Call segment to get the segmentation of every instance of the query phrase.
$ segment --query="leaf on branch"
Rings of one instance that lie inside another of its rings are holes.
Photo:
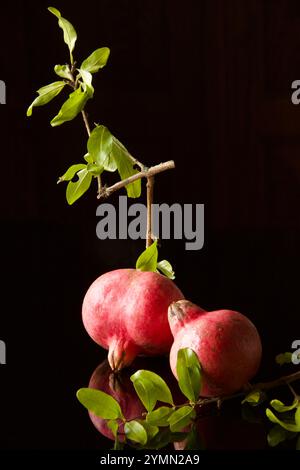
[[[293,410],[299,406],[299,401],[295,399],[292,405],[284,405],[280,400],[274,399],[272,400],[271,400],[270,404],[275,410],[276,411],[281,413]]]
[[[270,421],[276,424],[279,424],[280,426],[288,431],[295,432],[300,432],[300,406],[297,410],[295,414],[295,423],[291,423],[286,421],[281,420],[276,416],[274,414],[268,407],[266,410],[266,414]]]
[[[244,403],[248,403],[253,406],[256,406],[260,404],[264,401],[266,397],[264,393],[259,390],[254,390],[247,394],[247,395],[242,401],[241,403],[244,404]]]
[[[94,176],[100,176],[104,170],[102,166],[101,166],[96,163],[89,163],[87,166],[87,170]]]
[[[292,353],[290,352],[286,352],[284,353],[278,354],[275,359],[277,364],[282,365],[287,363],[291,363],[292,361]]]
[[[117,437],[118,427],[119,429],[119,424],[117,419],[112,419],[107,422],[108,429],[109,428],[112,432],[114,437],[116,438]]]
[[[91,412],[95,415],[104,419],[113,420],[118,419],[122,419],[123,415],[119,404],[113,397],[99,390],[88,388],[82,388],[78,390],[76,395],[80,403]]]
[[[60,11],[53,7],[49,7],[48,9],[53,15],[57,17],[59,26],[63,31],[64,39],[64,41],[67,45],[69,49],[70,53],[71,64],[73,64],[73,57],[72,53],[74,49],[77,38],[77,35],[75,29],[71,23],[66,19],[62,17]]]
[[[66,191],[66,198],[69,205],[71,205],[83,195],[89,188],[93,177],[91,173],[86,169],[83,169],[78,172],[77,171],[78,180],[74,182],[73,181],[69,181]]]
[[[192,422],[192,420],[196,417],[196,413],[194,409],[190,406],[187,405],[182,407],[178,409],[173,413],[169,419],[170,428],[172,432],[176,432],[180,431]]]
[[[114,158],[112,154],[112,141],[113,137],[109,130],[103,125],[99,125],[93,129],[90,136],[88,140],[87,146],[88,152],[94,162],[105,169],[107,171],[114,172],[117,168],[117,166]]]
[[[155,272],[157,268],[157,261],[158,255],[157,244],[157,240],[155,240],[151,245],[144,250],[138,258],[136,264],[136,269],[138,269],[142,271],[148,271]]]
[[[170,404],[173,404],[173,400],[171,392],[168,386],[164,380],[158,375],[153,372],[145,370],[140,370],[133,374],[130,378],[133,383],[135,390],[146,409],[150,412],[154,409],[157,401],[159,401]]]
[[[134,167],[134,163],[132,160],[128,151],[124,146],[117,138],[113,136],[112,150],[112,154],[116,162],[118,171],[121,178],[123,180],[138,173],[138,172]],[[125,186],[127,192],[127,196],[131,198],[136,198],[140,197],[141,193],[141,180],[139,179]]]
[[[38,95],[39,95],[31,104],[28,108],[26,113],[28,117],[32,115],[32,108],[35,107],[44,105],[48,103],[49,102],[61,92],[64,87],[66,83],[63,81],[56,81],[37,90]]]
[[[164,275],[170,279],[174,280],[175,278],[175,273],[173,269],[171,264],[167,260],[163,260],[157,263],[157,271],[159,271]]]
[[[51,126],[54,127],[58,126],[66,122],[74,119],[83,109],[89,97],[88,93],[83,91],[80,87],[70,94],[69,97],[62,106],[58,114],[53,118],[51,122]]]
[[[63,176],[59,177],[58,181],[56,182],[59,183],[64,181],[68,181],[72,180],[72,179],[78,171],[86,168],[88,166],[84,164],[74,164],[65,172]]]
[[[147,422],[153,425],[161,427],[169,426],[169,422],[168,420],[170,416],[174,413],[174,409],[170,407],[164,406],[162,406],[148,413],[146,417]]]
[[[66,79],[71,80],[73,79],[72,74],[71,74],[69,66],[67,64],[65,65],[55,65],[54,70],[57,75],[61,77]]]
[[[102,48],[97,49],[88,57],[83,61],[80,67],[81,70],[84,70],[91,73],[96,73],[99,69],[103,68],[106,64],[110,54],[110,49],[106,47],[102,47]]]
[[[92,76],[90,72],[86,71],[87,70],[78,69],[78,71],[82,79],[82,84],[84,92],[86,92],[90,99],[91,98],[92,98],[94,94],[94,89],[92,85]]]
[[[188,348],[183,348],[178,351],[176,368],[178,379],[179,386],[182,392],[192,403],[196,403],[200,394],[202,384],[201,369],[200,363],[198,357],[192,349]]]
[[[295,433],[292,433],[281,427],[281,426],[277,424],[270,430],[267,436],[268,443],[271,447],[275,447],[275,446],[291,437],[295,437]]]

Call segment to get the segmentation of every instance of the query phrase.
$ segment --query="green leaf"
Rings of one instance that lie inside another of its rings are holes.
[[[137,420],[144,428],[146,430],[147,436],[147,442],[155,437],[155,435],[159,432],[159,428],[156,426],[149,423],[145,420]]]
[[[300,432],[300,408],[297,409],[295,418],[296,420],[295,424],[293,423],[283,421],[276,417],[272,411],[268,408],[266,410],[266,414],[270,421],[281,426],[285,429],[292,432]],[[297,414],[298,413],[299,421],[297,424]]]
[[[124,430],[127,438],[142,445],[145,445],[147,441],[147,434],[145,429],[138,421],[134,420],[128,422],[126,422],[124,426]]]
[[[38,95],[39,95],[31,104],[28,108],[26,113],[28,117],[32,115],[32,108],[35,107],[44,105],[48,103],[49,102],[61,92],[65,85],[65,81],[56,81],[37,90]]]
[[[196,417],[196,413],[194,409],[190,406],[184,406],[178,409],[170,416],[169,421],[171,431],[174,432],[180,431],[185,427],[192,422],[192,420]]]
[[[71,64],[73,64],[73,57],[72,53],[74,49],[77,38],[77,35],[75,30],[72,24],[66,19],[62,17],[60,12],[55,8],[53,7],[49,7],[48,10],[54,15],[58,18],[58,23],[60,28],[63,30],[64,40],[68,47],[70,52],[70,56]]]
[[[69,182],[66,191],[66,198],[69,205],[71,205],[83,195],[88,189],[91,183],[93,176],[86,170],[88,169],[82,169],[84,170],[80,170],[77,174],[78,176],[78,180],[74,182],[72,181]]]
[[[123,418],[122,412],[119,404],[114,398],[107,394],[99,390],[88,388],[82,388],[78,390],[76,395],[80,403],[91,412],[95,415],[104,419],[115,420],[113,419]]]
[[[88,72],[93,73],[98,72],[99,69],[104,67],[106,64],[110,54],[110,49],[106,47],[102,47],[102,48],[97,49],[87,58],[83,61],[80,67],[80,69],[86,70]]]
[[[290,352],[286,352],[284,353],[278,354],[275,359],[277,364],[282,365],[287,363],[291,363],[292,361],[292,353]]]
[[[168,420],[170,416],[174,413],[174,409],[169,407],[163,406],[162,406],[151,412],[147,413],[146,419],[149,424],[161,427],[168,426],[169,426],[169,422]]]
[[[63,176],[59,177],[58,181],[56,182],[59,183],[65,181],[69,181],[74,177],[77,172],[87,167],[87,165],[83,164],[74,164],[65,172]]]
[[[149,271],[156,272],[158,254],[157,245],[157,240],[155,240],[149,247],[144,250],[138,258],[136,264],[136,269],[138,269],[142,271]]]
[[[82,91],[81,87],[80,87],[70,94],[69,97],[62,106],[58,114],[52,119],[51,124],[52,127],[58,126],[62,124],[75,118],[83,109],[86,103],[89,98],[88,94],[86,92]]]
[[[164,447],[170,443],[171,442],[178,442],[183,440],[187,437],[187,433],[171,433],[170,429],[168,428],[164,428],[159,430],[159,432],[155,435],[153,439],[149,440],[147,443],[147,449],[160,449]]]
[[[113,420],[109,420],[107,423],[108,428],[112,431],[114,437],[116,438],[117,437],[118,427],[119,429],[119,424],[117,420],[115,419],[111,419]]]
[[[54,70],[57,75],[61,77],[66,79],[71,80],[73,79],[69,66],[66,64],[64,65],[55,65]]]
[[[112,149],[112,135],[108,129],[104,125],[99,125],[93,129],[90,136],[88,140],[87,147],[89,155],[92,157],[93,161],[103,168],[108,171],[116,171],[117,167],[116,163],[111,153]]]
[[[275,447],[276,446],[290,437],[291,433],[277,424],[270,430],[267,436],[268,443],[271,447]]]
[[[244,403],[248,403],[253,406],[259,405],[262,401],[263,401],[264,397],[261,391],[257,390],[253,390],[243,399],[241,403],[244,404]]]
[[[173,400],[171,392],[168,386],[164,380],[158,375],[153,372],[145,370],[140,370],[131,376],[131,381],[132,381],[137,394],[147,410],[149,412],[153,410],[155,405],[158,400],[165,403],[173,404]]]
[[[116,163],[118,170],[120,176],[122,180],[126,179],[138,173],[138,172],[134,167],[134,163],[133,163],[129,153],[120,141],[113,136],[112,154]],[[136,198],[140,197],[141,193],[141,180],[139,179],[125,186],[127,193],[128,198]]]
[[[195,403],[197,400],[200,394],[202,382],[201,377],[201,368],[199,360],[197,356],[193,350],[189,348],[183,348],[178,351],[176,368],[179,386],[182,392],[191,402]]]
[[[205,448],[204,442],[202,440],[200,435],[198,434],[197,429],[195,425],[192,425],[191,429],[188,433],[188,434],[186,438],[186,444],[184,450],[204,450]]]
[[[175,274],[171,265],[167,260],[163,260],[157,263],[157,270],[158,270],[164,275],[170,279],[174,280],[175,278]]]
[[[100,166],[96,163],[89,163],[87,166],[87,170],[94,176],[100,176],[103,171],[104,170],[102,166]]]
[[[288,406],[283,404],[280,400],[275,399],[271,401],[270,404],[276,411],[282,413],[282,412],[286,412],[294,409],[298,407],[299,406],[299,402],[298,400],[294,400],[293,404]]]
[[[83,82],[83,87],[84,91],[88,94],[89,98],[92,98],[94,93],[94,89],[92,85],[92,76],[90,72],[80,69],[78,69],[79,72]]]
[[[87,163],[94,163],[94,161],[92,157],[89,153],[86,153],[83,158],[84,158]]]

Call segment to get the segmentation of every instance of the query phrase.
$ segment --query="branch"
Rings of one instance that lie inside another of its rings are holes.
[[[152,221],[152,217],[153,213],[152,209],[153,199],[154,177],[155,176],[148,176],[147,179],[147,221],[146,242],[146,248],[148,248],[153,242]]]
[[[251,388],[235,394],[231,395],[215,397],[207,398],[200,398],[196,404],[201,406],[213,403],[217,403],[218,408],[222,402],[227,400],[236,398],[241,397],[247,395],[249,391],[260,390],[269,390],[278,387],[282,385],[287,385],[297,380],[300,380],[300,370],[298,372],[285,376],[279,378],[275,380],[267,382],[263,382],[251,385]]]
[[[135,174],[123,180],[119,181],[113,185],[109,187],[103,187],[100,193],[97,197],[99,199],[108,197],[114,192],[141,178],[148,178],[152,177],[157,174],[167,170],[175,168],[175,163],[171,159],[170,161],[164,162],[145,170]]]

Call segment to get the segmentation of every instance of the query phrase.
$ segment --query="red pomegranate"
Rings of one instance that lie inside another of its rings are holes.
[[[96,343],[109,350],[108,357],[109,364],[114,371],[120,370],[124,367],[129,365],[137,355],[157,355],[169,353],[173,340],[168,321],[167,311],[171,302],[184,298],[182,293],[171,280],[160,274],[153,272],[144,272],[134,269],[119,269],[104,274],[94,281],[88,290],[83,301],[82,314],[84,326],[91,337]]]
[[[190,347],[197,354],[202,367],[203,381],[201,396],[217,396],[234,393],[240,389],[254,376],[258,369],[261,360],[262,348],[259,335],[255,327],[249,319],[240,313],[230,310],[222,310],[207,312],[191,302],[183,300],[171,304],[168,311],[169,322],[174,338],[174,342],[170,352],[170,364],[174,375],[176,376],[176,366],[178,349]]]

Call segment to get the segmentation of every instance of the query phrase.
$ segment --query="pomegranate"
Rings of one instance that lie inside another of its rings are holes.
[[[200,396],[217,396],[234,393],[243,387],[257,372],[261,360],[262,348],[260,338],[256,329],[249,319],[240,313],[230,310],[222,310],[207,312],[191,302],[183,300],[170,304],[168,312],[169,322],[174,338],[174,342],[170,352],[170,364],[174,375],[176,376],[176,366],[178,349],[190,347],[198,355],[202,368],[203,384]]]
[[[96,343],[109,350],[108,357],[109,364],[113,370],[117,371],[130,364],[137,355],[158,355],[168,353],[172,344],[173,340],[168,321],[167,311],[171,302],[184,298],[182,293],[171,280],[160,274],[153,272],[144,272],[134,269],[119,269],[104,274],[94,281],[88,290],[83,301],[82,314],[84,326],[91,337]]]
[[[134,372],[127,370],[117,374],[113,373],[107,361],[105,360],[94,371],[90,379],[89,388],[100,390],[110,395],[118,401],[126,420],[135,419],[139,416],[142,420],[142,414],[145,410],[135,391],[132,383],[130,380],[130,375]],[[107,425],[107,421],[89,412],[90,419],[98,431],[107,438],[114,440],[114,437],[112,432]],[[119,440],[123,440],[122,435],[124,432],[124,426],[122,423],[119,428]]]

